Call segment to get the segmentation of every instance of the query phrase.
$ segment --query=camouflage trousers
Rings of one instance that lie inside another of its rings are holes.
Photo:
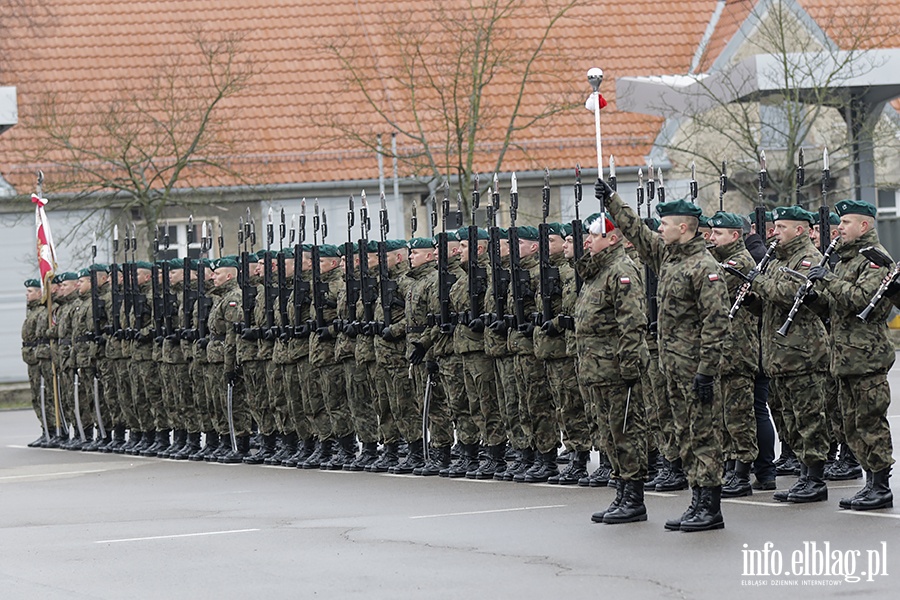
[[[720,385],[722,396],[724,432],[723,439],[723,448],[726,459],[733,459],[748,463],[755,461],[758,454],[756,419],[754,408],[754,375],[747,373],[733,373],[722,376]]]
[[[842,377],[838,380],[840,400],[846,440],[855,455],[864,469],[876,472],[889,468],[893,463],[891,430],[886,414],[891,401],[890,386],[884,373],[849,377]]]
[[[522,450],[530,447],[530,430],[526,432],[520,419],[519,411],[520,401],[516,382],[515,359],[513,355],[494,358],[496,373],[496,380],[500,410],[506,428],[507,436],[512,447],[517,450]]]
[[[520,419],[533,447],[543,454],[559,447],[560,435],[556,412],[547,382],[547,375],[542,362],[531,355],[515,355],[516,381],[520,401],[519,405]]]
[[[585,400],[581,394],[581,390],[573,383],[577,382],[577,377],[574,358],[567,357],[562,359],[548,360],[544,361],[548,381],[548,385],[555,408],[557,419],[557,426],[563,433],[565,443],[568,450],[581,451],[589,451],[591,447],[591,431],[589,423],[589,418],[585,409]]]
[[[666,373],[667,390],[673,415],[675,438],[686,475],[691,486],[713,487],[722,485],[723,462],[721,415],[721,398],[717,396],[711,404],[702,404],[693,390],[693,373],[690,379],[682,378],[674,373]]]
[[[284,433],[291,429],[291,418],[288,400],[284,387],[284,375],[285,365],[278,363],[273,360],[267,360],[265,364],[266,388],[268,396],[268,408],[274,419],[274,432],[279,433]]]
[[[157,423],[156,429],[159,430],[180,428],[180,410],[177,394],[177,390],[180,386],[178,381],[175,377],[171,364],[160,361],[156,364],[161,390],[161,397],[162,413],[165,417],[165,423]]]
[[[340,364],[326,364],[314,368],[314,376],[320,380],[324,402],[330,423],[330,437],[339,438],[352,435],[354,431],[347,396],[343,369]]]
[[[445,447],[453,444],[454,437],[450,406],[441,375],[432,375],[431,399],[428,414],[428,422],[429,444],[433,447]],[[407,441],[416,441],[422,438],[422,420],[425,394],[428,377],[426,364],[421,364],[413,367],[415,412],[418,428],[415,437],[406,437]]]
[[[74,429],[75,425],[74,412],[74,370],[67,368],[57,368],[57,378],[59,402],[59,408],[66,420],[70,428]]]
[[[771,393],[771,377],[769,387],[770,392],[767,398],[767,402],[774,425],[776,434],[780,443],[783,448],[789,445],[784,418],[784,408],[780,397],[777,397]]]
[[[380,365],[376,361],[367,363],[369,376],[375,400],[375,410],[378,420],[379,436],[382,442],[386,444],[397,443],[402,435],[398,427],[399,421],[399,415],[395,415],[391,408],[391,383],[390,379],[391,371],[388,367]]]
[[[101,413],[104,425],[107,429],[111,429],[118,425],[124,425],[124,417],[118,402],[118,396],[115,373],[115,361],[112,359],[100,358],[97,362],[97,370],[100,381],[101,399]]]
[[[161,398],[161,389],[159,369],[157,363],[151,360],[137,360],[131,359],[129,369],[133,383],[131,390],[133,409],[141,431],[148,431],[165,428],[164,424],[166,420]]]
[[[410,371],[408,367],[379,366],[379,370],[383,371],[383,375],[387,383],[391,415],[402,438],[407,442],[418,441],[422,435],[421,418],[422,412],[422,396],[418,396],[414,379],[410,379]]]
[[[480,410],[473,412],[469,397],[466,390],[463,360],[461,356],[454,354],[438,357],[440,373],[439,378],[441,387],[449,405],[449,412],[452,422],[448,422],[444,426],[449,425],[449,439],[453,438],[453,423],[455,423],[457,440],[462,444],[478,444],[480,440],[480,433],[477,421],[481,420]],[[432,439],[445,439],[445,433],[432,433]],[[432,402],[432,415],[437,408],[433,397]],[[432,422],[434,427],[440,424],[440,420]],[[477,413],[478,419],[474,418]]]
[[[331,438],[331,424],[325,404],[320,378],[316,369],[312,367],[308,359],[302,359],[297,364],[299,380],[304,387],[303,399],[304,403],[304,412],[311,424],[313,432],[319,441]]]
[[[194,411],[193,388],[190,384],[191,380],[188,362],[164,364],[164,380],[169,379],[168,391],[172,396],[170,412],[170,427],[190,431],[199,431],[196,425],[198,418]]]
[[[41,359],[39,363],[39,375],[43,378],[44,386],[44,402],[48,427],[51,432],[55,432],[57,426],[56,421],[56,404],[54,400],[54,379],[51,359]],[[38,383],[38,412],[40,409],[40,380]],[[40,411],[37,415],[40,417]]]
[[[116,399],[123,421],[127,428],[133,431],[140,431],[139,424],[134,410],[131,389],[133,385],[138,385],[131,379],[130,364],[130,359],[126,358],[113,360],[116,383],[117,395]]]
[[[291,363],[283,365],[283,387],[288,408],[290,419],[286,427],[286,433],[296,432],[300,440],[307,440],[313,437],[313,427],[304,410],[304,386],[300,380],[298,365]]]
[[[32,407],[41,426],[43,429],[42,413],[40,395],[41,367],[39,363],[27,364],[27,371],[29,382],[29,388],[31,393]],[[49,420],[48,427],[49,429]]]
[[[225,376],[224,363],[207,363],[205,371],[207,393],[213,413],[213,422],[216,430],[221,437],[230,435],[227,404],[228,388]],[[243,377],[238,376],[232,391],[232,416],[235,436],[248,436],[252,434],[252,418],[246,395],[246,386]]]
[[[824,407],[824,391],[825,375],[821,372],[789,376],[777,376],[772,378],[770,384],[770,398],[774,397],[777,405],[781,406],[785,439],[801,461],[808,466],[825,462],[829,445],[828,435]]]
[[[505,444],[507,438],[505,427],[500,409],[499,394],[496,383],[494,361],[483,352],[470,352],[462,355],[466,396],[469,402],[471,413],[480,415],[478,421],[481,439],[484,445],[491,446]]]
[[[209,403],[206,392],[205,383],[205,367],[207,363],[199,361],[195,359],[190,362],[189,367],[189,376],[192,383],[191,402],[193,413],[196,417],[196,421],[188,425],[188,432],[210,432],[215,430],[211,414],[209,411]]]
[[[642,384],[645,391],[645,403],[648,413],[648,424],[650,435],[648,442],[651,445],[655,445],[666,460],[673,461],[679,457],[679,447],[675,439],[675,429],[671,406],[668,398],[665,375],[660,369],[657,352],[651,352],[649,365]]]
[[[378,428],[378,420],[375,410],[375,400],[372,392],[368,369],[366,363],[359,365],[353,357],[342,361],[345,384],[353,426],[358,438],[361,443],[372,443],[379,441]]]
[[[825,407],[826,417],[828,421],[829,435],[830,442],[839,443],[845,441],[843,426],[843,419],[839,399],[839,386],[838,382],[830,373],[826,373],[825,386]]]
[[[646,413],[640,381],[629,391],[622,381],[613,384],[605,385],[594,384],[585,386],[590,397],[589,402],[595,411],[594,418],[598,423],[605,446],[601,448],[609,459],[616,477],[626,481],[643,481],[647,474],[647,434]]]
[[[86,435],[88,435],[92,432],[92,428],[97,425],[97,420],[94,399],[94,384],[95,367],[84,367],[77,370],[78,378],[78,387],[76,388],[78,395],[77,409],[79,412],[79,416]],[[98,404],[100,401],[101,389],[100,389],[99,381],[96,391],[98,395]],[[103,424],[106,428],[108,421]],[[101,407],[101,419],[102,417],[102,405]]]
[[[265,370],[266,361],[258,360],[249,360],[241,363],[241,370],[246,392],[246,401],[253,419],[257,424],[260,434],[269,435],[275,432],[275,419],[269,405],[267,382]]]

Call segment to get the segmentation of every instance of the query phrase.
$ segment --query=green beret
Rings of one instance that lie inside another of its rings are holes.
[[[100,272],[104,272],[109,273],[110,269],[109,264],[99,263],[94,263],[87,268],[90,270]]]
[[[656,206],[656,212],[660,217],[671,216],[687,216],[694,217],[699,219],[702,215],[702,209],[698,206],[685,200],[681,199],[679,200],[661,203]]]
[[[504,239],[508,239],[508,229],[506,228],[500,228],[498,229],[500,237]]]
[[[79,277],[78,272],[64,272],[58,276],[60,282],[71,281],[76,281]]]
[[[39,280],[37,279],[29,279],[25,280],[24,285],[27,288],[40,288],[41,284]]]
[[[407,240],[397,239],[391,240],[385,240],[385,251],[390,252],[404,249],[409,247]]]
[[[153,264],[147,261],[137,261],[134,263],[137,269],[145,269],[149,270],[153,268]]]
[[[786,206],[784,207],[776,207],[773,211],[775,221],[781,220],[802,221],[812,224],[813,222],[813,213],[810,212],[798,206]]]
[[[433,238],[417,237],[409,240],[408,245],[409,249],[433,249],[435,246],[435,242]]]
[[[573,228],[571,224],[572,223],[565,223],[561,226],[563,226],[563,237],[567,237],[568,236],[573,235]]]
[[[866,202],[855,200],[841,200],[835,204],[835,210],[839,216],[843,216],[847,214],[857,214],[872,217],[874,218],[877,214],[877,210],[875,206]]]
[[[91,273],[91,271],[87,268],[82,268],[84,269],[80,269],[77,273],[79,279],[82,278],[86,278],[90,277]]]
[[[701,227],[710,227],[709,222],[709,217],[706,216],[701,214],[698,218],[700,228]]]
[[[531,226],[521,226],[517,228],[519,239],[531,241],[535,241],[539,240],[539,232],[538,228]]]
[[[719,211],[707,219],[708,226],[711,227],[726,229],[743,229],[744,221],[742,217],[736,214],[722,211]]]
[[[765,211],[765,220],[768,222],[774,222],[774,211]],[[756,217],[755,212],[749,213],[747,217],[751,223],[755,224]]]
[[[468,241],[469,237],[469,227],[464,227],[457,230],[457,234],[461,242],[462,241]],[[489,240],[489,235],[487,229],[477,228],[476,240]]]
[[[168,264],[171,269],[184,269],[184,258],[173,258],[168,260]]]
[[[559,236],[564,238],[566,234],[564,225],[560,223],[550,223],[548,225],[550,234]]]
[[[62,282],[61,275],[62,274],[57,274],[52,277],[51,282],[53,284],[58,284]]]
[[[319,254],[320,258],[337,258],[340,256],[338,247],[334,245],[330,244],[322,244],[318,246],[319,250]]]
[[[446,231],[447,240],[450,242],[456,242],[460,241],[460,238],[458,234],[457,230],[448,230],[450,231]]]
[[[218,259],[214,264],[213,269],[226,268],[240,268],[240,264],[236,257],[232,256],[226,256]]]
[[[463,241],[468,240],[468,226],[464,227],[461,227],[455,231],[456,241]]]
[[[840,224],[840,217],[835,213],[830,211],[829,216],[829,224],[833,226],[836,226]]]
[[[374,240],[368,240],[366,248],[367,253],[373,253],[377,252],[378,248],[378,242]]]
[[[282,251],[283,255],[284,253],[285,258],[293,259],[294,257],[294,251],[292,247],[285,247]]]
[[[341,243],[338,247],[338,252],[339,256],[345,256],[345,251],[346,245]],[[351,246],[351,253],[354,254],[358,252],[358,242],[353,242]]]

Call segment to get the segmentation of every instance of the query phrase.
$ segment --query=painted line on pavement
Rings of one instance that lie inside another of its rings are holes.
[[[678,497],[679,495],[674,493],[649,491],[645,491],[643,495],[647,496],[662,497],[666,498],[671,497]]]
[[[74,475],[87,474],[105,472],[110,469],[96,469],[94,470],[85,470],[62,472],[44,473],[24,475],[6,476],[0,476],[0,481],[7,480],[48,477]]]
[[[22,445],[10,444],[5,446],[8,448],[17,449],[26,449],[29,447],[26,445]]]
[[[870,511],[841,510],[837,511],[837,513],[847,514],[859,516],[878,517],[883,518],[900,519],[900,514],[894,513],[881,513]]]
[[[408,519],[420,519],[437,518],[457,516],[462,516],[488,514],[523,511],[560,508],[566,507],[568,505],[546,505],[544,506],[520,507],[515,508],[488,510],[451,513],[427,515],[412,516]]]
[[[723,503],[728,503],[767,507],[773,507],[778,508],[791,505],[790,503],[768,502],[752,501],[748,500],[732,499],[726,499],[724,498],[720,500]]]
[[[127,542],[145,541],[154,540],[183,538],[207,536],[241,533],[261,531],[257,528],[252,529],[230,530],[219,531],[169,535],[119,539],[107,540],[102,540],[94,542],[96,544],[107,544]]]

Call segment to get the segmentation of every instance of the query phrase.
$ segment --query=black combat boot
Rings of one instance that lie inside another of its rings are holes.
[[[659,469],[658,466],[661,462],[662,458],[658,449],[654,447],[651,447],[648,453],[648,469],[647,476],[648,480],[654,479],[658,473]]]
[[[132,449],[140,443],[143,437],[143,432],[138,430],[132,429],[128,431],[128,438],[125,443],[113,449],[113,453],[120,454],[129,454]]]
[[[294,454],[289,457],[282,462],[282,466],[293,468],[301,468],[302,463],[316,450],[316,442],[315,438],[308,438],[301,441],[298,439],[297,449]]]
[[[255,454],[248,454],[243,458],[242,463],[247,464],[256,465],[263,464],[265,460],[274,456],[276,452],[276,446],[277,436],[275,433],[263,435],[262,444]]]
[[[224,464],[241,464],[250,452],[250,436],[238,436],[236,439],[236,443],[237,449],[230,452],[219,458],[217,462]]]
[[[684,513],[678,518],[667,520],[664,526],[666,530],[673,531],[680,531],[682,523],[694,517],[700,508],[701,492],[703,488],[697,486],[693,486],[691,503]]]
[[[506,443],[496,445],[487,447],[487,455],[479,464],[474,473],[474,479],[479,480],[488,480],[493,479],[496,473],[504,471],[506,467],[505,459]],[[467,479],[470,474],[467,473]]]
[[[722,493],[722,497],[728,498],[749,496],[752,495],[752,487],[750,483],[750,471],[751,463],[739,461],[736,462],[734,471],[731,479],[723,486]]]
[[[187,437],[187,431],[184,429],[175,429],[173,432],[171,445],[166,449],[158,453],[158,457],[171,459],[182,450],[186,443]]]
[[[207,462],[218,462],[219,459],[232,453],[233,453],[233,448],[231,442],[231,438],[229,433],[219,433],[219,443],[218,447],[214,449],[212,453],[203,458]]]
[[[155,430],[141,431],[140,440],[133,446],[125,452],[125,454],[132,455],[138,455],[155,443],[155,438],[156,434]]]
[[[785,443],[783,443],[780,457],[775,461],[776,475],[785,476],[800,474],[801,464],[794,451]]]
[[[612,467],[605,453],[600,453],[600,463],[597,469],[589,475],[586,480],[583,478],[579,479],[578,484],[581,487],[607,487],[612,479]]]
[[[797,480],[789,489],[776,491],[773,495],[773,499],[780,502],[787,502],[790,493],[798,491],[803,488],[806,484],[808,470],[805,464],[801,464],[800,471],[800,475]]]
[[[666,492],[687,489],[688,483],[686,476],[684,472],[681,458],[677,458],[669,463],[669,474],[665,480],[657,483],[655,491],[660,492]]]
[[[644,483],[645,490],[650,490],[655,491],[657,485],[670,477],[670,462],[663,457],[661,459],[662,467],[658,469],[655,476],[649,479]]]
[[[851,505],[851,509],[860,511],[881,509],[893,507],[893,496],[889,484],[890,473],[891,469],[889,467],[885,469],[871,473],[870,479],[872,483],[867,492],[859,497],[852,500]]]
[[[448,467],[447,476],[450,478],[461,478],[466,477],[466,474],[471,471],[474,473],[478,465],[478,458],[479,444],[461,444],[461,450],[460,457]]]
[[[736,461],[733,459],[729,459],[724,461],[723,481],[728,482],[732,477],[734,472],[735,466]]]
[[[419,440],[408,442],[408,453],[405,459],[395,466],[387,471],[392,474],[412,474],[415,468],[424,466],[423,441],[421,438]]]
[[[805,503],[826,501],[828,497],[827,488],[824,478],[824,462],[820,462],[807,466],[806,482],[804,486],[788,493],[787,502],[798,503]]]
[[[185,443],[181,449],[176,453],[170,456],[171,459],[176,460],[187,460],[196,452],[200,451],[201,445],[201,432],[187,432],[186,435]]]
[[[85,436],[83,440],[79,435],[75,435],[71,443],[66,448],[67,450],[80,451],[85,447],[93,443],[94,429],[89,426],[85,431]]]
[[[205,434],[205,445],[197,451],[192,454],[187,458],[191,461],[203,461],[207,455],[213,452],[219,446],[219,438],[217,432],[213,431],[207,431]]]
[[[825,468],[824,472],[826,481],[831,479],[831,472],[835,464],[837,457],[837,452],[839,446],[837,442],[832,441],[829,446],[825,462]]]
[[[36,439],[34,441],[27,444],[27,447],[32,448],[39,448],[44,447],[44,444],[49,436],[47,436],[43,433]]]
[[[695,532],[721,529],[725,526],[720,504],[722,486],[709,487],[701,488],[701,493],[699,507],[693,516],[681,522],[680,530],[686,532]]]
[[[590,455],[590,451],[575,451],[573,457],[566,469],[560,472],[555,478],[557,484],[562,485],[576,485],[584,477],[589,476],[586,470]],[[552,477],[547,481],[552,483],[555,477]]]
[[[845,442],[841,444],[840,454],[838,459],[826,473],[826,479],[834,481],[838,481],[858,479],[862,477],[863,471],[858,461],[849,446]]]
[[[97,452],[111,441],[111,432],[107,432],[107,436],[103,437],[98,426],[96,427],[94,433],[94,440],[90,443],[83,445],[81,450],[84,452]]]
[[[610,524],[619,524],[644,521],[647,521],[647,514],[646,507],[644,503],[644,494],[643,481],[623,481],[619,480],[617,483],[617,494],[620,487],[624,490],[622,499],[616,508],[605,513],[603,517],[603,523]]]
[[[318,469],[332,457],[334,440],[332,439],[325,439],[318,442],[314,451],[304,462],[298,465],[298,468],[309,470],[312,469]]]
[[[295,432],[289,432],[278,436],[279,440],[277,445],[278,449],[274,455],[265,459],[264,464],[271,466],[279,466],[296,452],[297,448],[298,436]]]
[[[355,434],[351,434],[338,438],[336,451],[328,462],[324,463],[320,466],[320,470],[343,470],[346,465],[350,465],[356,460],[357,456],[358,445]]]
[[[868,494],[872,487],[874,477],[872,472],[868,470],[865,470],[865,485],[852,496],[848,498],[841,498],[839,502],[839,507],[842,509],[852,509],[852,502]]]
[[[366,467],[366,472],[377,473],[385,473],[395,466],[399,463],[397,443],[385,443],[383,449],[381,456],[374,462]]]
[[[121,424],[115,426],[113,430],[113,435],[109,444],[100,449],[101,452],[106,453],[114,453],[119,448],[123,447],[126,443],[126,426]]]
[[[146,449],[141,452],[141,456],[153,457],[158,456],[159,452],[166,450],[171,445],[170,436],[170,431],[166,429],[167,430],[157,430],[155,436],[155,441]]]
[[[414,469],[413,474],[420,476],[438,476],[443,469],[449,469],[451,465],[451,450],[450,446],[444,446],[433,448],[429,451],[429,458],[422,467]]]
[[[539,468],[526,472],[524,479],[524,483],[541,483],[545,482],[552,476],[558,474],[558,467],[556,461],[557,450],[555,449],[539,454],[537,464]]]
[[[377,442],[364,442],[362,445],[362,450],[358,456],[350,463],[344,466],[344,470],[354,472],[360,472],[365,471],[366,467],[374,462],[379,458],[378,453],[378,446]]]
[[[532,447],[533,462],[525,470],[515,474],[512,480],[519,483],[524,483],[526,477],[529,472],[541,470],[542,466],[542,454]]]
[[[529,448],[516,450],[516,457],[514,461],[508,465],[506,470],[500,473],[495,473],[494,480],[513,481],[516,475],[520,475],[524,476],[524,472],[528,470],[533,465],[534,459],[534,451]]]
[[[616,494],[610,505],[604,510],[593,513],[591,519],[595,523],[602,523],[605,515],[609,512],[611,512],[617,509],[623,501],[625,489],[625,482],[622,480],[616,480]]]

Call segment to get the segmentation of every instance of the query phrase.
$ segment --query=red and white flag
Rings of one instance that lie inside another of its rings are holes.
[[[45,287],[55,274],[57,268],[55,248],[49,223],[44,208],[48,200],[40,197],[36,194],[32,194],[31,200],[36,206],[37,255],[38,259],[41,278],[42,292],[45,292]]]

